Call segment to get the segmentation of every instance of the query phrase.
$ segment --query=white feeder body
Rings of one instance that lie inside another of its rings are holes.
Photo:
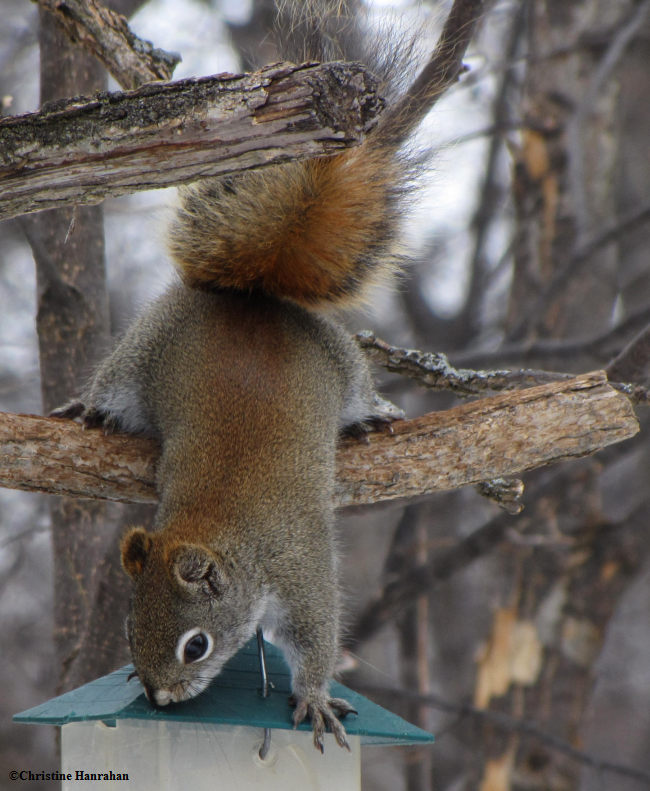
[[[264,732],[257,727],[204,723],[126,719],[117,721],[115,726],[108,726],[99,721],[75,722],[62,725],[62,773],[70,778],[62,782],[63,791],[78,789],[122,789],[130,791],[222,791],[331,791],[360,791],[360,736],[349,735],[350,752],[339,747],[331,734],[326,734],[324,755],[314,749],[311,732],[273,729],[269,754],[263,761],[258,755]]]

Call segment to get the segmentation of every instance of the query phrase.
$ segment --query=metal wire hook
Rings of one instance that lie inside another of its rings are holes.
[[[269,683],[267,671],[263,632],[262,628],[258,627],[256,631],[261,681],[262,683],[261,693],[263,698],[267,698],[269,694]],[[271,741],[271,728],[264,728],[264,738],[258,754],[261,760],[265,759],[270,749]]]

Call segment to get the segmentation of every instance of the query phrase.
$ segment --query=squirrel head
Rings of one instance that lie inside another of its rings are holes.
[[[121,547],[122,566],[135,583],[126,629],[135,670],[151,703],[159,706],[192,698],[204,690],[230,657],[252,636],[264,610],[264,596],[254,597],[242,584],[245,578],[230,558],[199,544],[163,541],[162,536],[135,527],[125,535]]]

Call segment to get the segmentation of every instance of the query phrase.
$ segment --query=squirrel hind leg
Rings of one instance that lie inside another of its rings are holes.
[[[103,428],[105,434],[109,434],[114,433],[120,430],[120,425],[118,419],[107,412],[97,408],[87,406],[82,400],[73,400],[51,411],[48,416],[56,418],[75,420],[78,418],[84,429],[99,428]]]
[[[346,413],[342,415],[340,434],[345,437],[349,437],[364,440],[370,432],[381,431],[392,433],[392,423],[397,420],[403,420],[406,416],[405,412],[394,404],[373,391],[370,408],[362,417],[355,416],[345,421]]]
[[[80,400],[72,400],[52,410],[48,413],[48,417],[73,420],[83,415],[86,409],[85,403]]]

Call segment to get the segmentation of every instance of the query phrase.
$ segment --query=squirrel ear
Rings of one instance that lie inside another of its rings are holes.
[[[145,529],[137,527],[131,530],[123,537],[121,544],[121,560],[123,568],[132,579],[136,579],[142,572],[148,555],[151,549],[152,539]]]
[[[216,557],[212,552],[202,546],[187,544],[181,544],[172,550],[168,558],[169,566],[172,575],[183,588],[193,590],[202,589],[207,593],[214,595],[220,595],[224,585],[224,579]]]

